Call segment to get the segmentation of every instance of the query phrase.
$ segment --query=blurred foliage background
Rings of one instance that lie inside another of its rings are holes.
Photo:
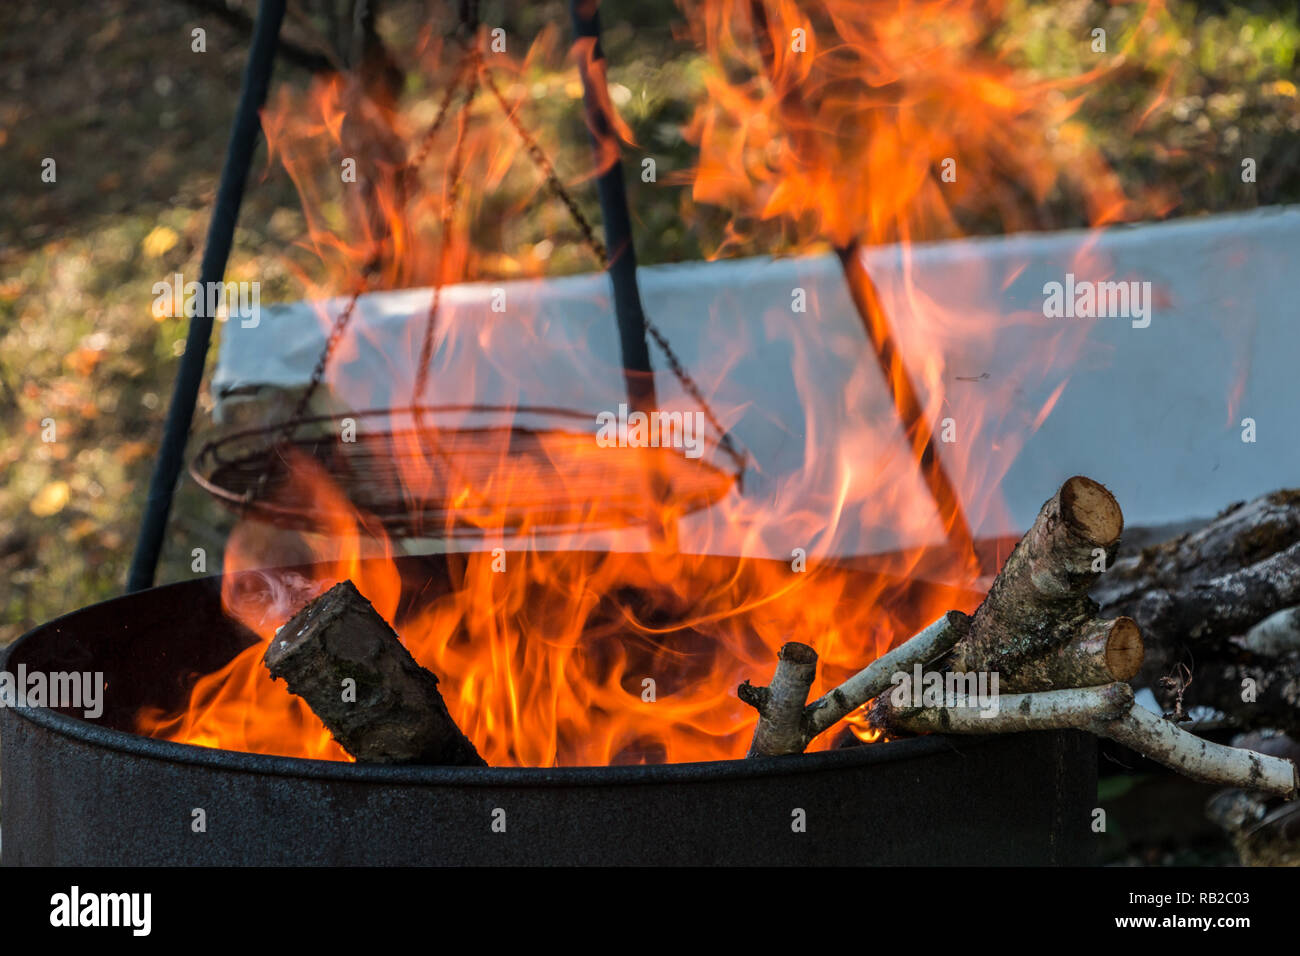
[[[238,12],[251,13],[254,0],[170,2],[7,0],[0,8],[0,569],[0,645],[53,616],[121,591],[186,325],[183,319],[153,319],[152,284],[177,272],[195,278],[249,39]],[[1300,106],[1294,76],[1300,24],[1295,3],[1169,0],[1159,19],[1159,44],[1142,37],[1109,82],[1086,96],[1071,131],[1101,147],[1126,185],[1174,184],[1181,201],[1170,215],[1199,215],[1300,199]],[[704,90],[704,60],[682,38],[681,12],[668,0],[607,3],[604,26],[613,101],[661,170],[687,171],[694,157],[680,130]],[[1046,77],[1075,76],[1095,66],[1088,36],[1095,25],[1119,36],[1137,20],[1137,5],[1011,0],[990,44],[1012,44],[1021,67]],[[263,302],[294,298],[300,291],[286,252],[303,231],[303,217],[288,176],[267,164],[262,151],[244,203],[227,280],[260,280]],[[690,207],[687,187],[669,175],[649,184],[628,176],[642,262],[693,260],[717,243],[719,217]],[[585,169],[588,158],[576,73],[561,62],[527,77],[532,123],[570,179]],[[177,500],[159,581],[191,576],[190,548],[205,547],[216,572],[229,520],[186,481]],[[591,268],[583,255],[559,241],[570,227],[556,208],[537,203],[512,226],[511,241],[533,249],[551,274]],[[549,23],[568,37],[567,5],[547,0],[525,4],[483,3],[483,18],[527,42]],[[402,42],[430,20],[425,2],[389,0],[377,28],[401,63]],[[1069,196],[1057,196],[1043,209],[1042,229],[1084,225]],[[282,58],[276,81],[305,85],[309,70]],[[1241,183],[1241,157],[1259,158],[1258,183]],[[207,29],[207,53],[191,53],[191,29]],[[57,159],[57,184],[39,179],[44,157]],[[586,210],[598,220],[594,189],[577,188]],[[203,434],[211,401],[204,395],[194,433]],[[42,441],[43,423],[53,419],[56,440]],[[432,94],[412,78],[406,95]]]

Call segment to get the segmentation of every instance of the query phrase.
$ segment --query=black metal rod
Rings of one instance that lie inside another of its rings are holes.
[[[244,74],[242,91],[231,133],[200,270],[202,288],[223,280],[241,202],[260,131],[259,113],[267,96],[281,24],[285,14],[286,0],[260,0],[251,46]],[[152,586],[174,494],[183,465],[185,449],[201,383],[213,325],[213,316],[196,314],[191,320],[165,423],[163,439],[150,481],[144,514],[126,588],[132,593]]]
[[[585,112],[596,156],[603,162],[607,150],[614,149],[615,155],[598,177],[597,184],[608,259],[607,270],[611,280],[625,378],[630,406],[634,409],[653,410],[657,405],[654,377],[647,341],[645,318],[637,280],[637,263],[619,147],[595,84],[605,78],[603,69],[592,69],[598,63],[603,63],[597,0],[570,0],[570,10],[576,39],[590,39],[594,44],[589,58],[579,55],[579,68],[584,91]]]

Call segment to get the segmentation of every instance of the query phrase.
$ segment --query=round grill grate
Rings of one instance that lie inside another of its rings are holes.
[[[205,443],[189,468],[199,485],[232,510],[276,525],[303,530],[321,530],[323,516],[293,480],[293,462],[302,457],[318,465],[358,511],[377,520],[388,534],[399,537],[467,537],[492,532],[530,530],[545,533],[647,526],[667,515],[681,516],[710,506],[742,481],[743,459],[735,460],[710,436],[700,436],[702,455],[691,459],[682,449],[665,447],[602,447],[596,440],[595,416],[560,408],[465,405],[373,410],[303,418],[287,438],[280,424],[234,432]],[[346,417],[356,422],[354,435],[340,427]]]

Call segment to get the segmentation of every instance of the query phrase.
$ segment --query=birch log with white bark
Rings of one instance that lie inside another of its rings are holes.
[[[776,669],[771,684],[765,687],[756,687],[745,681],[738,689],[738,697],[758,710],[759,718],[747,757],[779,755],[802,752],[806,747],[803,723],[803,712],[811,685],[815,677],[818,655],[809,645],[791,641],[780,648]]]
[[[1115,553],[1123,528],[1123,514],[1113,495],[1099,483],[1080,475],[1068,479],[1053,497],[1045,502],[1029,531],[1021,539],[997,575],[983,603],[974,614],[968,636],[954,649],[952,669],[965,672],[998,672],[1006,678],[1016,674],[1022,664],[1069,644],[1097,615],[1097,606],[1087,594]]]
[[[767,687],[755,687],[747,679],[738,689],[738,697],[758,710],[759,719],[747,757],[770,756],[803,752],[814,738],[840,720],[890,687],[897,672],[910,670],[917,663],[925,664],[943,655],[966,633],[970,619],[960,612],[950,611],[918,633],[882,656],[839,686],[805,707],[808,692],[815,675],[817,656],[812,648],[796,642],[782,646],[772,684]]]
[[[971,620],[962,612],[950,611],[933,622],[920,632],[883,655],[867,667],[808,706],[804,713],[806,745],[815,737],[890,687],[897,673],[910,671],[916,663],[925,664],[935,660],[952,648],[966,634]]]
[[[1205,740],[1179,728],[1176,724],[1135,704],[1120,718],[1086,729],[1122,744],[1150,759],[1193,779],[1208,783],[1270,793],[1292,799],[1300,792],[1300,772],[1292,761]]]
[[[1144,653],[1141,631],[1131,618],[1122,617],[1112,620],[1090,620],[1068,643],[1021,662],[1014,672],[999,674],[1001,692],[1040,691],[1061,688],[1088,687],[1132,679],[1140,671]]]
[[[890,734],[908,733],[986,734],[1048,729],[1079,729],[1113,740],[1189,778],[1204,782],[1273,794],[1291,799],[1300,794],[1300,769],[1290,760],[1206,741],[1134,703],[1131,690],[1126,684],[1118,683],[1098,687],[1000,696],[995,714],[989,715],[987,702],[959,701],[955,707],[914,708],[898,707],[880,697],[871,712],[872,723]]]

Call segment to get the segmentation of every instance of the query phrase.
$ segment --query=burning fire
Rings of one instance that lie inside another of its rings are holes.
[[[511,505],[534,494],[542,476],[501,438],[464,486],[447,488],[439,464],[464,453],[462,433],[441,419],[437,433],[396,433],[391,456],[408,500],[451,499],[481,527],[484,550],[446,555],[448,581],[418,570],[318,463],[296,457],[282,495],[321,516],[317,533],[291,533],[244,520],[226,548],[223,605],[260,639],[224,667],[198,679],[185,711],[141,714],[140,729],[152,736],[228,749],[338,760],[349,759],[305,705],[269,677],[260,660],[273,633],[308,599],[347,577],[396,628],[417,660],[436,673],[453,717],[491,766],[544,766],[733,759],[745,752],[756,716],[734,694],[738,682],[769,677],[779,645],[794,638],[814,645],[822,663],[812,695],[821,694],[949,608],[973,609],[980,570],[934,502],[894,410],[872,405],[881,373],[866,344],[820,339],[816,304],[794,318],[787,303],[774,303],[736,350],[787,341],[805,419],[790,438],[804,441],[804,468],[757,494],[732,492],[709,509],[687,516],[673,500],[643,495],[667,534],[598,534],[578,520],[508,529]],[[962,421],[963,441],[943,446],[944,466],[970,523],[1000,511],[995,489],[1025,437],[1049,415],[1085,333],[1065,325],[1029,377],[1061,380],[1047,404],[1027,415],[1013,411],[1017,381],[956,390],[942,356],[980,342],[999,317],[977,305],[1010,276],[956,275],[943,302],[910,283],[911,241],[958,235],[971,216],[996,216],[1006,229],[1023,228],[1063,180],[1085,197],[1097,225],[1135,214],[1101,159],[1076,139],[1051,135],[1069,118],[1080,81],[1068,87],[1025,77],[986,49],[991,7],[957,0],[682,1],[712,68],[707,95],[686,131],[700,149],[693,198],[732,213],[720,256],[759,235],[808,249],[902,242],[904,265],[899,277],[873,288],[868,320],[894,339],[893,386],[913,375],[923,421]],[[470,224],[484,217],[507,224],[514,209],[489,208],[487,200],[507,178],[534,176],[518,138],[484,91],[450,121],[418,170],[407,163],[436,108],[437,94],[401,104],[356,76],[319,82],[305,95],[282,89],[264,117],[273,155],[298,185],[307,219],[306,247],[325,265],[323,280],[302,276],[314,300],[352,289],[371,264],[371,288],[399,288],[492,275],[540,274],[542,261],[470,241]],[[499,380],[474,380],[453,357],[467,350],[490,356],[497,337],[524,336],[543,349],[551,333],[517,314],[488,318],[449,306],[440,317],[431,397],[441,402],[511,403]],[[936,544],[877,559],[870,572],[850,571],[827,559],[859,531],[880,528]],[[527,122],[525,77],[556,48],[549,33],[518,64],[492,57],[490,69],[511,108]],[[747,402],[727,389],[732,356],[723,353],[690,370],[726,424],[740,420]],[[432,90],[442,90],[462,66],[457,48],[425,39],[418,60]],[[817,373],[820,349],[863,350],[847,388],[827,395]],[[588,407],[591,395],[563,379],[511,368],[512,385]],[[620,382],[618,371],[574,346],[575,380]],[[579,482],[583,463],[569,444],[545,449],[570,482]],[[329,381],[342,381],[365,331],[343,337]],[[394,357],[394,377],[410,380],[424,318],[412,319],[410,357]],[[356,159],[357,184],[338,188],[342,159]],[[454,197],[448,170],[463,163],[466,183]],[[274,564],[311,565],[311,574],[258,569]],[[592,444],[586,455],[626,454]],[[943,179],[948,159],[955,160],[956,182]],[[615,136],[632,135],[614,115]]]

